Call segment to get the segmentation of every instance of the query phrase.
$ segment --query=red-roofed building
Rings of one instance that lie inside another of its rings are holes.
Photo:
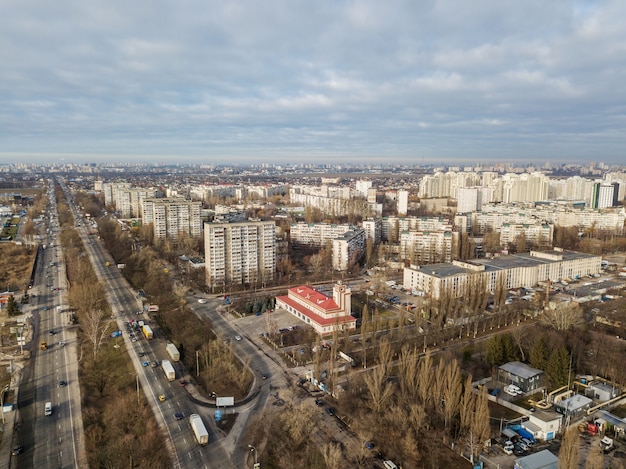
[[[288,289],[288,296],[280,296],[276,298],[276,307],[286,310],[305,323],[311,326],[321,335],[329,335],[336,329],[343,331],[347,328],[351,330],[356,329],[356,320],[351,314],[351,290],[341,283],[336,283],[333,288],[333,297],[328,296],[308,286],[300,286]]]

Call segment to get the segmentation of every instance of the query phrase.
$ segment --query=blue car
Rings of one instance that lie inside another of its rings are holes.
[[[142,364],[142,366],[146,367],[150,364],[146,361],[143,361]]]

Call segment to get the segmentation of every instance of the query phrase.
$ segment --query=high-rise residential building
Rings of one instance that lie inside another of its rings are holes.
[[[223,287],[232,284],[260,284],[273,280],[276,267],[276,224],[272,221],[248,221],[232,223],[204,223],[206,284],[211,287]]]
[[[357,262],[360,258],[364,251],[365,245],[365,229],[358,228],[351,231],[345,232],[343,235],[332,240],[332,266],[334,270],[344,271],[350,268],[352,264]]]
[[[606,208],[616,206],[619,188],[619,183],[604,183],[598,182],[593,185],[593,190],[591,202],[592,208],[597,209]]]
[[[402,259],[408,259],[413,264],[418,264],[440,262],[452,262],[453,252],[458,244],[459,233],[450,231],[403,231],[400,236],[400,255]]]
[[[323,247],[333,239],[342,236],[343,234],[356,228],[354,225],[346,224],[314,223],[309,224],[301,222],[292,224],[290,228],[290,240],[292,244],[316,247]]]
[[[181,233],[185,234],[192,237],[200,237],[202,228],[200,214],[201,202],[188,201],[181,198],[148,198],[143,200],[142,209],[142,221],[144,225],[149,224],[153,224],[153,230],[155,239],[178,239]]]
[[[399,190],[397,196],[397,212],[398,216],[405,216],[408,211],[408,197],[409,193],[405,190]]]
[[[373,219],[369,219],[362,222],[362,226],[365,231],[366,235],[366,239],[370,239],[376,244],[380,243],[382,236],[382,219],[378,218]]]
[[[357,192],[361,193],[362,196],[367,197],[368,191],[372,186],[372,181],[368,180],[357,180],[355,184],[355,188]]]

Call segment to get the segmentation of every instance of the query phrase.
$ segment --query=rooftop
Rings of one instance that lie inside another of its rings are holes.
[[[501,365],[500,369],[525,379],[529,379],[540,374],[544,373],[542,370],[536,369],[525,364],[521,362],[515,361],[516,362],[511,362]]]

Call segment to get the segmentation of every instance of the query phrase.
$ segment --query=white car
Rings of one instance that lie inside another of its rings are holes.
[[[235,336],[235,340],[239,341],[241,340],[241,336],[237,335]]]
[[[198,299],[198,301],[197,299],[198,303],[202,304],[206,304],[207,302],[207,300],[205,299]]]

